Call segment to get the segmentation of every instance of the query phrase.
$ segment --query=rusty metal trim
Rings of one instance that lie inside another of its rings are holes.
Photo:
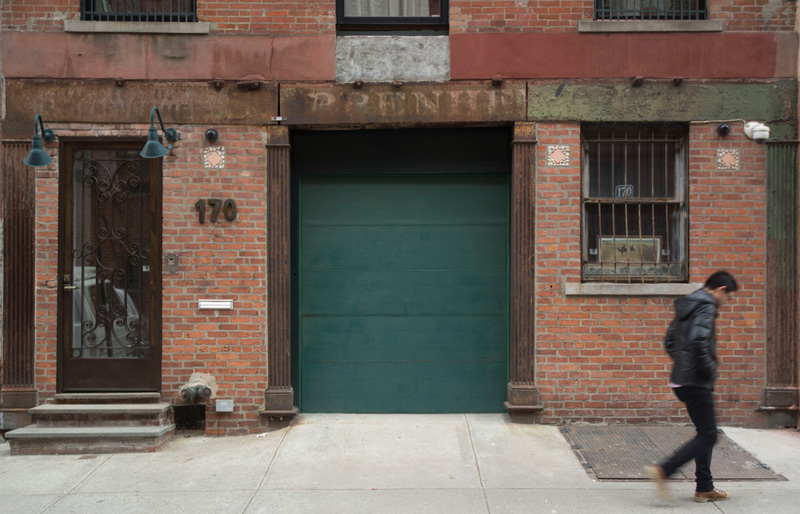
[[[2,175],[4,232],[3,237],[4,289],[3,314],[3,333],[2,388],[32,389],[35,383],[35,238],[36,170],[24,165],[23,160],[29,149],[30,143],[3,143],[3,168]]]
[[[263,416],[290,416],[294,409],[295,400],[291,379],[291,184],[289,130],[287,126],[270,126],[267,130],[267,252],[267,320],[267,384]]]
[[[800,332],[798,325],[798,216],[798,147],[796,142],[775,142],[767,145],[767,206],[766,275],[766,380],[761,407],[787,408],[798,403],[798,336]]]

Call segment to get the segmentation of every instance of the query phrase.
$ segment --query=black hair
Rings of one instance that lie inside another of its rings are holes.
[[[717,289],[721,287],[726,287],[727,291],[731,293],[738,290],[738,286],[733,276],[729,272],[720,270],[710,275],[703,286],[709,289]]]

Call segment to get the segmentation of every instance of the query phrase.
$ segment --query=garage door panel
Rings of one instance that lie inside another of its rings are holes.
[[[486,344],[506,336],[508,328],[505,314],[496,316],[440,317],[423,317],[415,316],[401,317],[309,316],[302,320],[303,339],[307,342],[303,347],[303,359],[319,361],[402,361],[411,359],[420,361],[431,360],[505,360],[507,356],[505,345]]]
[[[381,226],[369,225],[332,226],[305,226],[303,230],[303,265],[305,270],[438,270],[451,269],[496,270],[506,262],[506,222],[499,225],[466,225]]]
[[[314,291],[314,294],[304,294],[301,299],[303,315],[437,315],[441,316],[468,315],[506,314],[508,299],[506,290],[496,286],[507,281],[507,272],[503,271],[406,271],[386,272],[340,271],[303,271],[303,290]]]
[[[300,409],[312,412],[502,412],[508,376],[508,174],[491,175],[442,175],[302,177],[300,182],[298,307]]]
[[[332,367],[329,362],[304,361],[304,368],[302,386],[305,398],[304,409],[314,412],[419,413],[422,399],[428,412],[502,412],[506,391],[506,383],[496,379],[505,373],[506,360],[499,361],[445,362],[338,362]]]
[[[430,224],[453,224],[455,219],[458,224],[505,224],[507,216],[506,202],[507,192],[507,183],[504,176],[486,176],[444,177],[306,178],[303,183],[302,223],[310,225],[390,225],[419,224],[421,219]]]

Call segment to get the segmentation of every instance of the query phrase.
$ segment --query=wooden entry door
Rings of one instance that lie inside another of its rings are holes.
[[[60,340],[59,363],[60,391],[65,392],[88,391],[156,391],[160,389],[160,315],[161,159],[143,159],[139,155],[143,142],[93,142],[65,142],[60,173],[60,258],[58,279]]]

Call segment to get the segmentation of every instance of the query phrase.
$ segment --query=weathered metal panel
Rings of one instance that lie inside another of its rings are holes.
[[[181,124],[231,124],[254,125],[274,123],[269,120],[278,114],[278,85],[264,84],[255,90],[241,91],[234,82],[225,83],[218,89],[209,82],[126,82],[118,87],[113,80],[57,80],[7,79],[6,84],[6,120],[32,123],[36,113],[41,113],[46,122],[103,123],[149,123],[149,111],[154,106],[158,106],[166,125]]]
[[[764,406],[787,407],[797,404],[798,368],[798,254],[797,247],[798,195],[797,142],[780,142],[767,144],[767,243],[766,326],[767,386],[764,397]]]
[[[640,76],[660,78],[709,79],[796,78],[797,72],[798,42],[796,32],[761,32],[751,31],[712,33],[608,33],[604,34],[570,33],[485,33],[451,34],[451,79],[484,79],[500,76],[508,78],[616,78]]]
[[[487,84],[403,85],[398,87],[390,85],[364,85],[362,89],[341,85],[282,85],[280,92],[281,114],[292,125],[392,124],[451,123],[476,123],[518,121],[525,121],[525,84],[521,82],[507,82],[498,87]]]
[[[583,84],[570,81],[543,83],[531,82],[528,87],[528,116],[531,120],[554,121],[675,121],[733,119],[760,120],[777,122],[796,119],[797,109],[797,80],[781,80],[762,83],[739,84],[727,83],[683,83],[677,86],[670,81],[650,81],[646,79],[640,87],[634,87],[629,83],[601,84]],[[794,130],[772,123],[773,137],[791,137]]]
[[[4,264],[3,289],[6,294],[3,304],[3,337],[2,382],[3,388],[31,388],[34,383],[34,356],[35,234],[35,170],[24,165],[23,160],[31,147],[28,143],[6,142],[3,149],[2,185],[4,198],[3,217],[5,224],[3,236],[3,260]]]

